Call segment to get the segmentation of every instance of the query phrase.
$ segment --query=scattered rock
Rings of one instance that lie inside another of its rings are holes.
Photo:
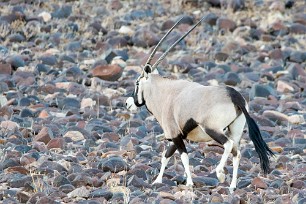
[[[63,137],[69,138],[73,141],[76,142],[81,141],[85,139],[84,135],[80,132],[78,131],[68,131]]]
[[[56,9],[55,10],[51,15],[52,15],[52,18],[56,18],[60,19],[67,18],[71,15],[72,11],[72,6],[68,5],[65,5],[61,7]]]
[[[132,38],[133,43],[135,46],[142,47],[146,48],[149,47],[156,45],[159,41],[160,40],[158,36],[152,31],[148,29],[144,29],[142,28],[138,30],[137,30]]]
[[[238,74],[234,72],[227,72],[224,76],[224,82],[226,85],[235,86],[241,82],[241,80]]]
[[[113,196],[113,193],[104,189],[99,189],[95,190],[91,192],[90,191],[89,197],[95,198],[98,197],[102,197],[106,199],[106,200],[110,200]]]
[[[128,185],[140,188],[145,188],[143,187],[148,188],[150,185],[148,183],[144,182],[145,181],[141,178],[139,178],[135,175],[133,175],[128,181]]]
[[[10,131],[14,131],[18,130],[19,126],[16,122],[10,121],[2,121],[0,125],[0,126],[3,130]]]
[[[271,120],[275,122],[287,122],[288,120],[288,116],[285,114],[281,113],[277,111],[269,110],[267,110],[263,112],[263,116],[264,116]]]
[[[44,142],[46,145],[53,137],[54,139],[53,132],[47,127],[43,127],[45,128],[42,128],[38,134],[34,137],[34,141]]]
[[[0,74],[6,74],[11,75],[12,73],[12,68],[11,64],[0,64]]]
[[[292,124],[303,124],[305,121],[304,117],[301,115],[292,115],[288,117],[288,121]]]
[[[78,188],[77,188],[69,193],[67,194],[68,198],[88,198],[90,194],[90,191],[85,188],[87,187],[83,186]]]
[[[194,185],[198,188],[207,186],[214,187],[212,186],[217,186],[219,182],[218,183],[218,179],[214,178],[206,177],[196,177],[194,178],[193,179]]]
[[[217,19],[216,24],[219,30],[228,30],[232,32],[236,29],[237,26],[235,22],[230,19],[223,17],[221,17]]]
[[[60,176],[55,177],[53,181],[53,185],[56,187],[60,187],[65,185],[68,186],[66,185],[70,186],[67,184],[71,184],[69,180],[65,177],[62,175],[58,175]]]
[[[251,89],[249,95],[250,99],[254,99],[256,97],[267,97],[271,95],[274,96],[276,96],[275,90],[270,86],[269,85],[255,84],[254,84]]]
[[[267,185],[261,178],[257,177],[252,180],[252,185],[257,189],[258,188],[262,189],[266,189],[269,187]]]
[[[25,62],[23,58],[20,56],[14,55],[16,56],[9,57],[7,61],[7,63],[11,65],[11,67],[15,70],[20,67],[24,67],[25,66]]]
[[[280,92],[284,93],[293,92],[294,90],[294,88],[287,83],[283,81],[279,80],[277,83],[277,91]]]
[[[99,164],[99,168],[106,172],[109,171],[115,173],[125,170],[127,171],[129,168],[127,164],[122,158],[118,157],[112,157],[107,159],[106,159]]]
[[[65,145],[65,142],[63,138],[54,138],[50,140],[47,145],[47,149],[57,148],[60,149],[64,149]]]
[[[289,32],[293,34],[306,34],[306,25],[303,25],[299,23],[296,23],[292,24],[289,28]]]
[[[5,0],[0,3],[0,181],[0,203],[77,203],[81,204],[116,203],[234,203],[304,203],[305,182],[303,178],[306,168],[303,158],[305,154],[306,64],[306,53],[303,48],[306,22],[305,7],[303,1],[272,1],[216,0],[198,1],[186,0],[178,4],[171,1],[122,1],[116,0],[100,1],[98,5],[93,1],[82,1],[81,7],[72,0],[63,1]],[[258,124],[264,139],[276,155],[276,159],[270,159],[271,173],[261,178],[260,161],[252,143],[243,136],[241,142],[241,161],[239,167],[237,189],[231,194],[229,187],[233,170],[231,157],[225,167],[226,180],[224,184],[219,183],[215,173],[210,173],[218,164],[224,150],[219,146],[196,143],[186,144],[190,158],[190,166],[195,185],[192,190],[184,185],[186,179],[183,166],[177,154],[170,160],[163,177],[163,183],[152,186],[152,182],[156,177],[161,165],[160,156],[169,142],[163,139],[163,130],[154,117],[142,106],[136,114],[126,110],[125,101],[135,90],[135,82],[154,47],[168,30],[182,17],[184,18],[160,46],[152,60],[152,64],[177,40],[201,18],[203,8],[206,12],[202,22],[189,35],[170,51],[158,68],[160,74],[173,80],[185,79],[205,85],[235,86],[248,101],[250,114]],[[253,12],[247,12],[250,6],[257,9]],[[186,14],[178,15],[183,10]]]
[[[101,65],[96,67],[91,71],[94,77],[97,77],[104,80],[111,81],[115,81],[119,79],[121,77],[123,69],[118,65]]]

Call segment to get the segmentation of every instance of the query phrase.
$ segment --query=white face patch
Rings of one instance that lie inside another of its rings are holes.
[[[132,97],[128,97],[126,101],[126,108],[130,111],[136,111],[137,109],[137,107],[134,102],[134,98]]]

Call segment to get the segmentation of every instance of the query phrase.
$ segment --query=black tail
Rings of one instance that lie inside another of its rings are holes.
[[[228,94],[232,101],[234,105],[238,107],[244,114],[245,115],[249,130],[249,136],[254,144],[255,148],[256,151],[260,159],[260,161],[261,167],[265,174],[269,173],[269,168],[270,164],[268,156],[273,156],[274,154],[270,148],[269,148],[265,142],[262,137],[259,129],[256,123],[252,117],[251,119],[251,117],[246,109],[246,104],[245,100],[242,95],[233,88],[231,87],[226,87]]]
[[[268,156],[273,156],[274,154],[270,148],[269,148],[265,142],[262,137],[258,126],[254,120],[249,114],[244,106],[240,107],[239,107],[242,111],[244,114],[246,118],[246,121],[248,125],[249,132],[249,136],[253,143],[254,143],[255,149],[260,159],[260,161],[261,167],[264,173],[265,174],[269,173],[270,167],[270,162]]]

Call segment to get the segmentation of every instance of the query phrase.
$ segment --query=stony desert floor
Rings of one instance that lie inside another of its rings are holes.
[[[306,27],[305,0],[231,0],[227,1],[213,0],[163,0],[159,1],[79,0],[52,1],[42,0],[1,0],[0,5],[0,190],[0,203],[13,203],[43,204],[48,203],[76,203],[85,204],[108,203],[238,203],[286,203],[301,204],[306,203],[306,149]],[[204,15],[204,20],[196,29],[172,50],[157,69],[163,76],[194,81],[204,85],[230,85],[242,93],[249,103],[250,114],[259,125],[263,138],[275,153],[275,157],[271,158],[271,172],[265,176],[260,169],[259,160],[246,128],[241,141],[242,157],[238,174],[238,187],[233,194],[228,189],[231,180],[232,164],[231,155],[225,167],[226,181],[220,184],[214,171],[223,153],[223,148],[213,143],[202,143],[186,142],[190,160],[191,170],[195,185],[192,189],[185,187],[184,169],[177,152],[170,161],[164,175],[163,184],[151,185],[152,181],[159,173],[161,154],[170,142],[163,139],[163,132],[157,121],[144,107],[133,113],[126,110],[125,99],[133,93],[135,79],[139,76],[142,67],[153,48],[167,31],[179,18],[184,17],[182,21],[156,53],[155,60],[176,40]]]

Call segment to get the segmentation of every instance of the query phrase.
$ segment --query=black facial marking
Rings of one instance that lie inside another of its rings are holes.
[[[148,108],[146,104],[145,105],[145,106],[149,113],[153,115],[153,114],[149,108]]]
[[[180,154],[185,153],[183,152],[187,153],[187,150],[185,145],[181,134],[178,135],[178,136],[172,139],[173,142]]]
[[[143,102],[141,103],[138,102],[138,91],[139,87],[137,86],[139,86],[139,82],[137,80],[136,83],[136,88],[134,94],[133,92],[134,103],[137,107],[141,107],[141,106],[145,105],[145,101],[143,96],[143,92],[142,95]]]
[[[165,157],[168,158],[172,156],[177,149],[176,145],[174,144],[170,146],[167,150],[165,154]]]
[[[223,145],[228,141],[228,139],[225,135],[214,130],[213,129],[205,128],[205,132],[213,139],[220,144]]]
[[[185,124],[182,131],[183,135],[182,134],[184,140],[185,139],[186,139],[188,134],[198,126],[198,123],[192,118],[190,118]]]
[[[228,86],[226,88],[227,92],[236,108],[237,115],[240,115],[242,112],[239,107],[245,107],[246,103],[242,95],[237,91],[233,88]]]

